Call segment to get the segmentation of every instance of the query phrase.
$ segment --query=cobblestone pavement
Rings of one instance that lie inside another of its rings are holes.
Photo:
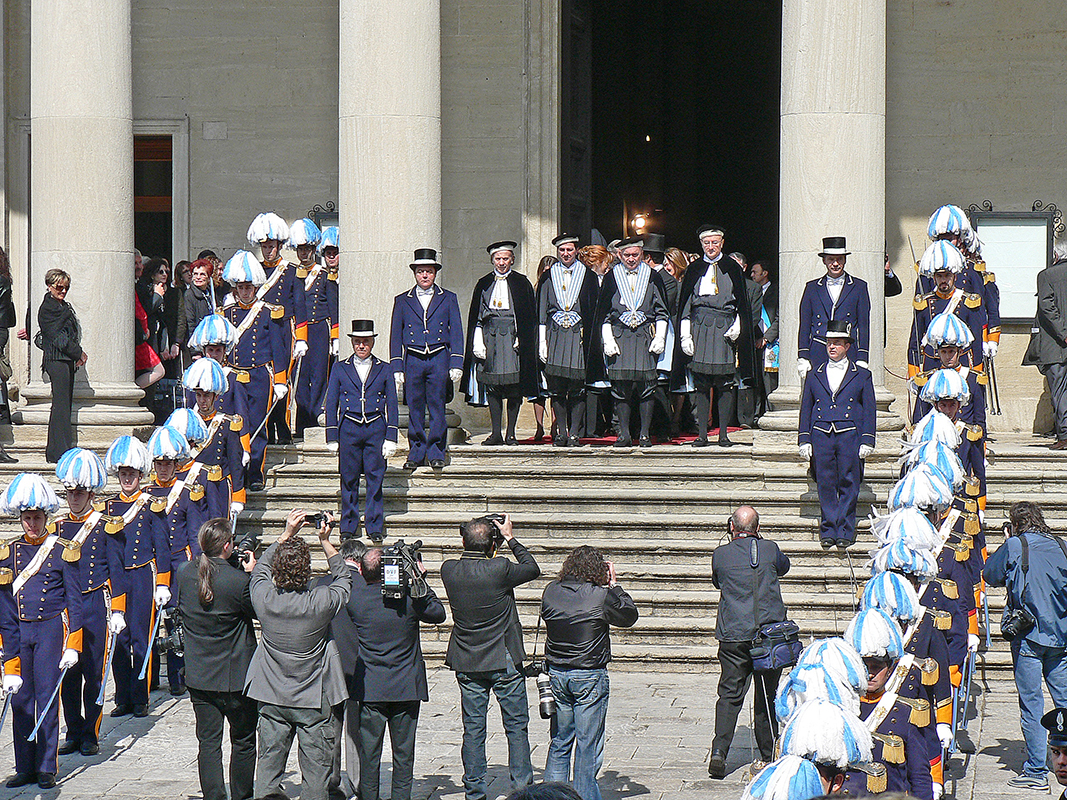
[[[605,800],[639,797],[655,800],[735,800],[740,797],[752,750],[750,706],[743,711],[728,764],[730,772],[725,781],[710,780],[706,770],[713,724],[716,675],[711,669],[703,673],[612,673],[605,760],[599,780]],[[156,691],[150,717],[113,720],[105,715],[98,757],[61,756],[59,786],[46,792],[30,786],[16,792],[0,787],[0,798],[100,798],[130,800],[145,798],[199,798],[193,716],[188,697],[174,699],[165,691]],[[989,682],[978,680],[977,715],[969,727],[978,748],[978,755],[952,757],[946,795],[964,800],[994,800],[1009,795],[1041,796],[1039,792],[1012,790],[1006,782],[1020,768],[1024,757],[1014,685],[1000,677]],[[429,672],[430,702],[424,704],[420,717],[413,798],[462,800],[461,731],[458,690],[451,672],[437,667]],[[491,799],[509,793],[505,741],[495,703],[490,710],[488,752]],[[532,715],[530,737],[536,777],[545,764],[549,724],[537,716],[535,688],[529,681]],[[294,749],[287,788],[295,798],[300,788]],[[13,772],[10,720],[4,733],[8,771]],[[383,800],[389,796],[388,757],[382,769]]]

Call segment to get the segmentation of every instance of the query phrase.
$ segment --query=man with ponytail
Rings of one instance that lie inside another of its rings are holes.
[[[229,562],[234,545],[230,521],[224,518],[212,518],[200,527],[197,538],[202,551],[197,558],[182,565],[175,580],[175,598],[185,632],[185,679],[192,701],[199,745],[198,770],[204,800],[226,800],[227,794],[222,762],[222,742],[224,721],[229,722],[231,749],[229,771],[231,800],[248,800],[252,798],[256,751],[257,704],[244,694],[246,672],[257,644],[253,626],[254,613],[249,592],[249,573],[255,565],[254,555],[239,570]]]

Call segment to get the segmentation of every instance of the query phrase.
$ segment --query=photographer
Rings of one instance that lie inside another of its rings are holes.
[[[1044,702],[1041,680],[1043,676],[1056,707],[1067,707],[1067,595],[1063,589],[1067,584],[1067,545],[1047,527],[1039,506],[1029,501],[1013,503],[1009,510],[1008,539],[988,560],[983,572],[985,580],[992,586],[1008,586],[1007,606],[1030,617],[1011,641],[1014,675],[1018,692],[1021,724],[1027,752],[1022,774],[1008,781],[1010,787],[1046,790],[1048,786],[1046,771],[1047,735],[1041,724]]]
[[[388,725],[393,758],[391,800],[410,800],[416,729],[421,701],[429,700],[425,666],[419,638],[419,623],[441,624],[446,618],[445,608],[429,586],[424,596],[384,597],[382,590],[382,548],[370,548],[360,559],[360,577],[353,577],[353,591],[347,606],[348,614],[355,626],[358,644],[358,656],[355,667],[355,699],[359,704],[359,728],[357,744],[360,766],[359,793],[361,800],[379,800],[380,762],[385,730]]]
[[[262,638],[248,669],[246,688],[248,696],[259,701],[258,741],[259,749],[255,797],[284,796],[281,787],[294,734],[298,739],[299,760],[302,777],[301,800],[325,800],[337,734],[334,707],[346,700],[348,694],[337,646],[328,636],[333,617],[349,600],[352,582],[350,572],[337,550],[328,540],[335,519],[329,512],[309,518],[304,510],[296,509],[288,514],[284,533],[265,552],[252,571],[250,586],[252,605],[261,624]],[[318,522],[317,533],[333,579],[329,585],[310,587],[311,555],[307,543],[295,534],[312,520]]]
[[[184,632],[185,664],[185,683],[190,693],[196,724],[199,778],[204,800],[226,800],[227,795],[222,763],[222,742],[224,719],[230,726],[231,752],[229,770],[231,800],[248,800],[253,797],[253,783],[256,755],[257,704],[243,693],[246,673],[256,647],[248,574],[256,564],[251,552],[240,570],[229,563],[234,544],[230,522],[224,518],[214,518],[203,524],[198,531],[198,541],[202,552],[195,561],[186,562],[177,572],[174,597]]]
[[[512,524],[509,515],[475,518],[460,527],[464,550],[459,559],[451,559],[442,564],[441,575],[453,616],[453,626],[444,663],[455,672],[460,692],[463,721],[462,757],[466,800],[486,800],[486,718],[490,692],[496,694],[508,743],[510,774],[514,789],[527,786],[533,779],[528,733],[529,708],[524,675],[521,665],[526,656],[513,588],[540,576],[540,569],[532,556],[512,535]],[[507,542],[518,563],[496,556],[498,543]]]
[[[545,782],[565,782],[569,779],[572,745],[574,749],[574,787],[584,800],[600,800],[601,794],[595,778],[602,764],[609,689],[607,665],[611,658],[609,626],[632,627],[638,619],[638,612],[632,599],[617,583],[614,563],[605,561],[598,549],[581,545],[567,557],[556,580],[547,585],[543,595],[541,613],[546,629],[546,660],[557,707],[544,775]]]

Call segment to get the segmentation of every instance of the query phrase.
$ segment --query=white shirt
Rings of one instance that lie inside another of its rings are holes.
[[[416,287],[416,295],[424,310],[424,311],[428,310],[428,307],[434,295],[434,287],[432,286],[428,289],[423,289],[420,287]]]
[[[826,287],[832,301],[835,305],[838,302],[845,280],[844,274],[840,278],[835,278],[827,277],[826,282]]]
[[[359,376],[361,381],[365,384],[368,378],[371,368],[373,364],[371,356],[366,359],[361,359],[357,356],[353,356],[353,363]]]
[[[839,390],[844,378],[850,367],[850,363],[847,357],[843,357],[840,361],[835,362],[831,360],[827,362],[826,367],[827,380],[832,393],[836,395]]]
[[[507,281],[510,270],[503,274],[494,271],[494,284],[489,303],[491,309],[505,310],[510,309],[510,293]]]
[[[705,256],[705,262],[709,264],[708,268],[700,280],[697,289],[697,294],[703,296],[712,295],[716,295],[718,292],[715,264],[719,261],[718,257],[714,262],[708,262]]]

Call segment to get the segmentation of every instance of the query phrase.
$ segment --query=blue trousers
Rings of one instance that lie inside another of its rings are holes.
[[[561,670],[550,667],[549,673],[558,709],[552,723],[552,739],[549,746],[543,782],[568,782],[570,777],[571,751],[574,750],[574,787],[583,800],[602,800],[596,777],[602,765],[609,691],[609,678],[606,668]]]
[[[856,508],[862,476],[862,463],[859,458],[860,432],[856,430],[839,433],[823,433],[813,429],[811,434],[817,486],[821,510],[820,539],[844,540],[851,543],[856,540]]]
[[[217,482],[202,477],[201,483],[205,491],[205,499],[209,519],[217,517],[228,517],[231,491],[229,478],[225,475]]]
[[[485,673],[455,673],[460,691],[463,728],[461,755],[464,768],[463,780],[466,800],[486,800],[486,779],[487,767],[485,750],[487,713],[490,693],[495,694],[499,703],[509,754],[509,770],[513,788],[520,789],[533,783],[533,777],[528,734],[529,709],[524,676],[519,671],[500,671]]]
[[[1067,647],[1046,647],[1024,639],[1011,642],[1015,681],[1018,693],[1022,733],[1026,744],[1027,758],[1022,769],[1022,775],[1046,778],[1048,749],[1048,731],[1039,723],[1044,711],[1044,698],[1042,679],[1048,687],[1054,707],[1067,707]]]
[[[248,417],[246,421],[249,434],[254,433],[266,418],[273,399],[273,368],[269,365],[264,365],[248,370],[251,379],[248,384],[237,383],[238,391],[243,393],[240,399],[244,404]],[[246,469],[246,487],[250,482],[262,481],[268,433],[266,425],[251,441],[250,461]],[[284,403],[286,398],[278,402]]]
[[[325,319],[320,321],[309,321],[307,327],[307,337],[308,351],[303,358],[300,369],[299,382],[296,388],[297,415],[296,428],[299,434],[306,428],[318,426],[317,419],[322,412],[332,358],[330,352],[330,319]]]
[[[341,538],[358,535],[359,523],[359,505],[358,492],[361,476],[365,477],[366,484],[365,499],[365,534],[382,534],[384,523],[383,500],[383,484],[386,466],[381,450],[386,433],[387,422],[383,416],[370,423],[361,424],[346,418],[340,421],[338,433],[338,449],[342,499]]]
[[[449,353],[446,348],[428,357],[410,353],[405,356],[404,364],[405,380],[404,389],[409,412],[408,438],[410,447],[408,460],[420,465],[426,460],[444,460],[447,442],[447,425],[445,413],[445,401],[448,382]],[[427,407],[429,411],[429,432],[424,428],[424,418]]]
[[[58,768],[59,722],[59,701],[54,701],[33,742],[26,740],[33,728],[38,712],[43,710],[60,677],[58,665],[64,649],[66,627],[62,614],[42,621],[19,621],[21,676],[24,684],[18,693],[11,698],[11,703],[16,773],[56,773]]]
[[[104,588],[83,594],[82,650],[78,663],[68,670],[63,680],[61,694],[63,713],[66,726],[66,740],[78,743],[98,743],[99,731],[102,715],[102,705],[96,704],[102,682],[107,653],[107,626],[110,607]]]
[[[142,567],[127,570],[127,606],[125,615],[127,626],[118,638],[116,651],[113,660],[116,705],[147,705],[149,701],[149,685],[151,677],[151,663],[144,679],[138,680],[138,675],[149,647],[149,642],[155,619],[154,593],[156,584],[154,572],[150,564]]]

